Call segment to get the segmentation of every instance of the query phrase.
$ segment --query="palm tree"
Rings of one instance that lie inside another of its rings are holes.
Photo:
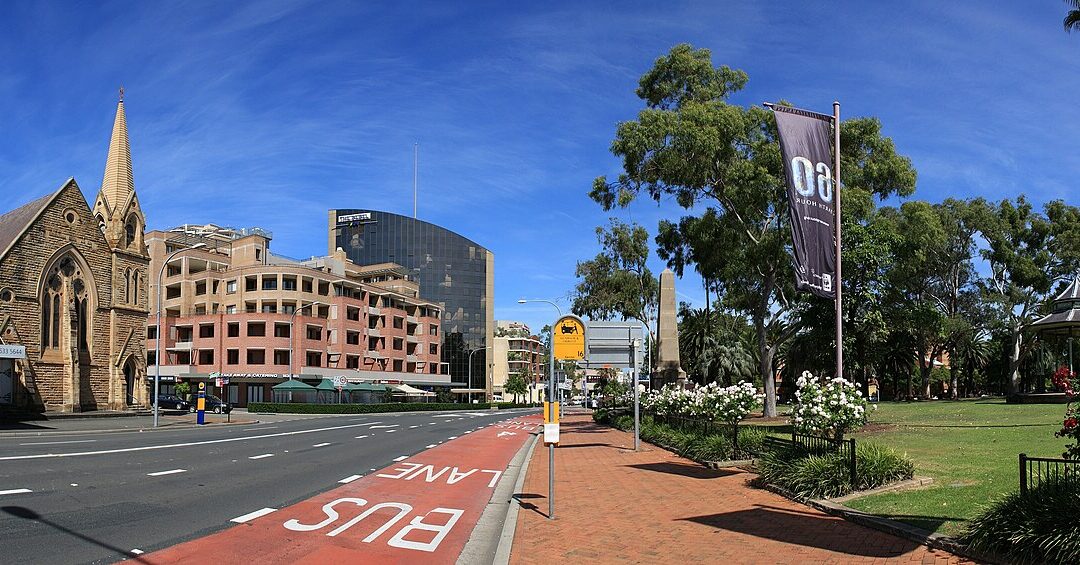
[[[1080,30],[1080,0],[1065,0],[1065,3],[1069,5],[1072,9],[1067,13],[1063,21],[1063,25],[1066,32],[1070,32],[1074,30]]]

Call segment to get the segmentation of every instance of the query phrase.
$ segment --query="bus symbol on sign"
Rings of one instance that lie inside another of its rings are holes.
[[[571,325],[563,325],[559,328],[562,334],[578,334],[578,325]]]
[[[552,335],[553,353],[555,358],[559,360],[583,360],[585,355],[585,333],[586,329],[584,323],[580,318],[571,315],[560,318],[555,325],[559,330]]]

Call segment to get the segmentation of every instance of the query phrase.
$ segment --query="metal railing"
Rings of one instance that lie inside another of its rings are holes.
[[[1022,452],[1019,456],[1019,478],[1021,496],[1025,494],[1031,489],[1046,483],[1064,484],[1080,488],[1080,460],[1074,460],[1054,458],[1029,457]]]
[[[792,436],[792,442],[811,455],[821,455],[831,453],[838,453],[848,463],[849,477],[852,487],[856,488],[858,484],[857,477],[857,459],[856,442],[854,438],[838,441],[831,438],[806,434],[800,434],[793,431]]]

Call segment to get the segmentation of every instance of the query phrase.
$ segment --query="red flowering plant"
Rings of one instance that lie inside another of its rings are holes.
[[[1052,378],[1053,383],[1057,388],[1065,393],[1069,401],[1061,429],[1054,436],[1073,440],[1073,443],[1066,445],[1066,451],[1062,456],[1067,459],[1080,459],[1080,410],[1073,406],[1073,400],[1076,395],[1076,389],[1080,387],[1076,374],[1067,367],[1060,367],[1054,374]]]

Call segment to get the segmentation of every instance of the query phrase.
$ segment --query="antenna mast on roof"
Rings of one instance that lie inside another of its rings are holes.
[[[414,170],[413,187],[414,205],[413,216],[415,220],[417,217],[417,197],[418,175],[418,152],[419,142],[414,142]]]

